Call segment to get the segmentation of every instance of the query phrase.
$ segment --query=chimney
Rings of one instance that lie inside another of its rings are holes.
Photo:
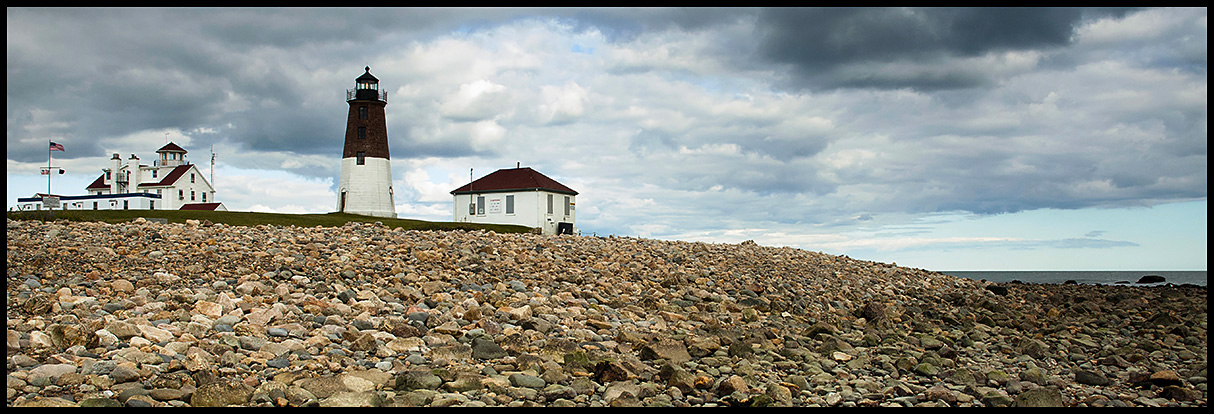
[[[128,172],[130,173],[131,177],[128,184],[128,192],[138,192],[138,187],[140,180],[139,158],[132,154],[128,162]]]
[[[121,159],[118,153],[114,153],[111,160],[110,179],[111,195],[119,194],[119,187],[118,183],[120,179],[121,169]]]

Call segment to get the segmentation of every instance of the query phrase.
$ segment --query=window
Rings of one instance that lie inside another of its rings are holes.
[[[123,209],[125,210],[129,209],[129,200],[123,200]]]
[[[155,208],[155,202],[153,201],[149,201],[149,210],[154,210]]]
[[[359,119],[368,119],[368,111],[366,106],[360,106],[359,109]]]
[[[366,137],[366,127],[358,127],[357,130],[357,137],[360,139],[365,139]]]
[[[477,215],[485,215],[485,197],[481,196],[477,197]]]
[[[569,196],[565,196],[564,199],[564,215],[566,216],[570,215],[570,209],[571,205]]]
[[[506,214],[515,214],[514,207],[514,195],[507,195],[505,199],[505,209]]]
[[[111,180],[111,173],[110,171],[106,171],[105,179],[107,180]]]
[[[552,214],[553,212],[553,195],[548,193],[547,198],[547,214]]]
[[[201,197],[202,195],[202,201],[205,202],[207,201],[207,194],[206,192],[202,192]]]
[[[365,165],[365,152],[356,152],[357,159],[356,163],[358,164],[356,165]]]
[[[96,202],[93,202],[93,210],[98,210],[98,202],[94,201]]]
[[[157,176],[158,170],[154,169],[152,171],[152,178],[157,178]]]
[[[191,201],[195,201],[195,191],[191,191]]]
[[[191,183],[195,183],[195,174],[191,173],[190,180]]]
[[[179,190],[179,199],[184,199],[184,190]]]

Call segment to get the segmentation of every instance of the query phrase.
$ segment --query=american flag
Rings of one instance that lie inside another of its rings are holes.
[[[52,142],[50,142],[50,150],[55,151],[65,151],[64,147],[63,145]]]
[[[42,169],[41,171],[41,175],[49,175],[49,169]]]

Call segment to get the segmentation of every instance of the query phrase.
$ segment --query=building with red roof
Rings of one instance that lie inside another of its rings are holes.
[[[451,191],[454,198],[454,221],[491,224],[506,224],[521,225],[539,229],[544,234],[576,234],[575,209],[578,192],[529,167],[521,167],[510,169],[501,169]]]
[[[185,209],[226,210],[223,205],[215,200],[215,189],[198,167],[186,160],[187,150],[171,142],[156,151],[158,158],[150,165],[144,165],[133,153],[125,164],[118,153],[113,154],[110,168],[104,168],[101,175],[86,187],[87,196],[59,196],[61,209],[69,210],[84,209],[100,210],[107,209],[155,210],[162,209]],[[41,196],[33,198],[18,200],[20,209],[41,209]]]

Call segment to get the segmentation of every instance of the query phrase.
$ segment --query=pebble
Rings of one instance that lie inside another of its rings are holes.
[[[470,231],[405,231],[378,224],[350,223],[342,227],[242,226],[155,223],[7,221],[8,406],[507,406],[605,407],[830,406],[1207,406],[1205,287],[1002,283],[969,280],[929,271],[787,248],[610,237],[547,236]]]

